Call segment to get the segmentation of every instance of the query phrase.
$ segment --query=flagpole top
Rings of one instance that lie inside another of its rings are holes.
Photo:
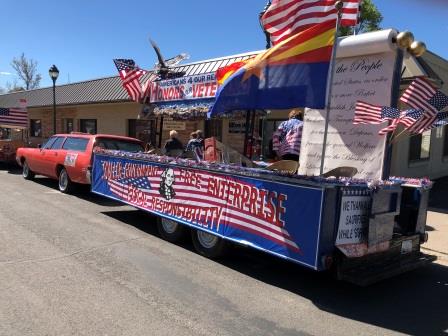
[[[339,1],[341,0],[335,2],[335,8],[339,11],[341,11],[343,7],[343,1]]]

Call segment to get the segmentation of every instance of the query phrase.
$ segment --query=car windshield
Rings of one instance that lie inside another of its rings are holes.
[[[144,151],[143,145],[137,142],[136,142],[119,139],[99,138],[98,139],[97,137],[95,146],[106,149],[111,150],[120,150],[130,152],[139,152]]]

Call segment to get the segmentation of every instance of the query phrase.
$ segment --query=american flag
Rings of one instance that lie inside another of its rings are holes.
[[[411,84],[404,92],[400,99],[403,102],[411,107],[416,109],[420,109],[431,112],[434,114],[440,111],[448,105],[448,98],[445,94],[440,91],[435,89],[430,83],[423,78],[419,77],[411,83]]]
[[[282,122],[274,133],[273,136],[273,150],[280,156],[287,154],[291,154],[300,155],[301,139],[302,138],[303,122],[297,119],[289,119],[289,120]]]
[[[140,102],[142,97],[142,89],[139,80],[142,75],[146,73],[145,71],[140,69],[136,66],[134,61],[130,59],[114,59],[114,62],[118,70],[123,86],[126,90],[133,101]]]
[[[353,124],[379,124],[387,120],[397,119],[400,115],[399,109],[391,107],[381,106],[371,104],[360,101],[357,101],[355,109],[355,113],[353,121]]]
[[[399,124],[404,124],[405,128],[409,128],[411,126],[418,120],[423,116],[424,112],[423,110],[417,109],[410,109],[408,110],[402,111],[399,118],[393,119],[391,123],[387,126],[382,129],[377,133],[380,135],[384,135],[388,133],[388,132],[395,131]]]
[[[142,101],[143,103],[148,102],[149,104],[150,100],[151,88],[151,83],[157,79],[158,77],[155,73],[151,73],[147,81],[143,84],[142,91]]]
[[[270,34],[271,40],[274,45],[288,38],[288,37],[319,23],[334,20],[336,25],[337,11],[335,7],[335,0],[318,1],[314,0],[274,0],[262,17],[262,23],[265,30]],[[342,11],[341,26],[355,26],[358,21],[358,13],[360,4],[360,0],[345,0]]]
[[[20,128],[28,128],[28,116],[27,109],[23,107],[18,108],[0,108],[0,126],[10,126]]]
[[[420,118],[414,123],[409,127],[407,128],[409,132],[414,133],[422,133],[426,130],[430,129],[432,126],[437,120],[437,114],[432,111],[424,111],[424,112],[421,118]]]
[[[180,169],[173,167],[174,174],[176,179],[173,185],[175,192],[175,197],[168,201],[164,201],[159,192],[160,185],[161,181],[160,176],[164,169],[161,167],[157,176],[140,177],[135,179],[146,179],[149,184],[144,183],[144,186],[140,190],[147,200],[153,204],[163,204],[167,209],[168,207],[179,209],[183,207],[194,208],[199,208],[204,212],[211,208],[217,208],[221,209],[218,221],[218,225],[235,228],[262,237],[282,246],[291,251],[300,252],[300,249],[294,241],[286,229],[275,224],[266,219],[261,218],[247,209],[242,209],[229,203],[229,200],[224,199],[214,196],[207,191],[210,179],[216,180],[217,179],[228,183],[228,177],[223,177],[213,174],[201,173],[200,185],[194,186],[177,178],[181,175]],[[129,193],[129,185],[125,179],[108,180],[110,191],[122,199],[126,200],[132,204],[134,202],[128,199]],[[161,211],[152,209],[146,204],[139,204],[144,208],[160,212]],[[254,187],[250,184],[241,181],[237,183],[246,184],[249,188]],[[199,222],[199,225],[207,224]],[[132,183],[134,187],[138,184]],[[215,227],[214,230],[220,230]],[[162,211],[166,215],[170,215]]]
[[[148,191],[152,188],[150,182],[147,177],[134,177],[130,178],[125,178],[114,180],[108,180],[109,187],[113,193],[123,198],[127,195],[130,187],[134,187],[139,189],[143,191]]]

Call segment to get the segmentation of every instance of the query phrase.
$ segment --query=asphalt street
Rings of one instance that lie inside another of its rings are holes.
[[[448,267],[436,264],[363,288],[336,281],[328,274],[317,273],[259,252],[234,246],[226,257],[218,261],[209,260],[195,253],[190,241],[177,246],[160,239],[155,228],[155,218],[143,212],[82,190],[73,195],[64,195],[58,192],[56,182],[43,177],[37,177],[35,181],[24,181],[18,169],[0,165],[0,335],[260,335],[388,335],[401,334],[424,335],[448,335]]]

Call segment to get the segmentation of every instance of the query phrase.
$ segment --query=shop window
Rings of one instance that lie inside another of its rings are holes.
[[[67,118],[69,119],[64,119],[64,132],[66,133],[70,133],[74,131],[74,122],[72,118]]]
[[[96,134],[97,132],[97,120],[95,119],[80,119],[80,131],[84,133],[92,134]]]
[[[421,134],[411,136],[410,139],[409,160],[410,162],[414,161],[425,160],[429,159],[430,154],[431,136],[431,129]]]
[[[156,144],[156,138],[157,134],[156,125],[156,120],[154,119],[145,120],[137,119],[128,119],[128,136],[131,137],[136,138],[142,141],[146,144],[146,143],[150,143],[154,145]]]
[[[31,119],[30,122],[30,136],[33,137],[41,137],[42,135],[42,127],[41,120],[39,119]]]

